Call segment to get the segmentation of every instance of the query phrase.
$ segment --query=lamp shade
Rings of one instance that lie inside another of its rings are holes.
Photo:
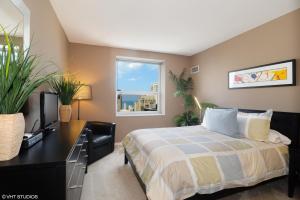
[[[78,100],[87,100],[92,99],[92,89],[90,85],[83,85],[78,91],[74,97],[73,99]]]

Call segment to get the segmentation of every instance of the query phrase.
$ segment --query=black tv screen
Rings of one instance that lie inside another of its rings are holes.
[[[40,96],[40,102],[41,124],[41,128],[44,129],[45,129],[58,121],[58,95],[55,93],[46,92],[42,92]]]

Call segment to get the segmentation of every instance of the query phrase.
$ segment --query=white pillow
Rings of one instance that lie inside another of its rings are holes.
[[[291,144],[291,140],[289,138],[277,131],[272,129],[270,129],[269,138],[268,137],[269,141],[269,142],[279,144],[277,143],[282,143],[286,145],[290,145]]]
[[[237,118],[237,114],[238,110],[236,109],[221,109],[217,108],[219,109],[210,109],[206,110],[205,115],[205,126],[208,130],[216,132],[233,137],[240,138],[238,128]]]
[[[270,125],[273,112],[271,109],[263,113],[247,113],[239,112],[237,116],[238,126],[240,135],[246,138],[259,141],[264,141],[268,142],[268,138],[270,130]]]
[[[207,122],[207,118],[206,111],[208,111],[208,112],[214,109],[217,109],[215,108],[208,108],[210,107],[206,108],[204,114],[201,125],[202,126],[206,128],[207,128],[207,123],[206,120]]]
[[[272,114],[272,110],[267,110],[267,112],[263,113],[245,113],[239,112],[237,117],[239,126],[239,129],[241,136],[245,136],[244,132],[246,127],[246,122],[245,118],[249,117],[249,115],[256,116],[265,116],[270,118],[271,120]],[[274,144],[282,143],[286,145],[287,145],[291,144],[291,140],[289,138],[277,131],[272,129],[271,128],[268,137],[268,141],[266,142],[276,143]],[[206,120],[205,113],[203,119],[203,120],[201,125],[205,127],[206,127]],[[208,108],[206,109],[210,109],[212,108]]]

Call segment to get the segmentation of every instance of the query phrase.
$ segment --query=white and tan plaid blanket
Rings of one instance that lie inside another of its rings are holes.
[[[237,139],[213,132],[209,132],[203,126],[193,126],[189,127],[146,129],[136,130],[128,134],[123,141],[123,145],[130,156],[134,164],[139,175],[146,186],[146,194],[149,200],[174,200],[187,198],[197,193],[204,194],[213,193],[228,188],[248,186],[254,185],[265,180],[288,174],[288,147],[282,144],[272,144],[245,139]]]

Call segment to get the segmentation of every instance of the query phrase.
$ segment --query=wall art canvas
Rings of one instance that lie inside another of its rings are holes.
[[[242,88],[264,87],[285,86],[289,86],[296,85],[296,60],[289,60],[286,61],[275,63],[254,67],[241,70],[233,71],[229,72],[228,76],[229,82],[229,89]]]

